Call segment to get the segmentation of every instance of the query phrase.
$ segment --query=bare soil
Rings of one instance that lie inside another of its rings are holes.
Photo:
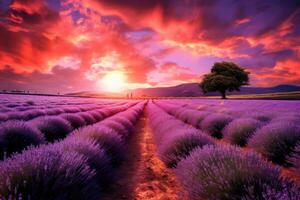
[[[156,147],[153,141],[152,134],[148,124],[148,120],[144,117],[142,117],[137,125],[135,130],[128,142],[127,157],[125,161],[118,171],[116,178],[116,182],[105,193],[104,200],[116,200],[120,199],[131,200],[184,200],[188,199],[186,194],[179,184],[171,170],[166,168],[166,167],[159,158],[156,153]]]

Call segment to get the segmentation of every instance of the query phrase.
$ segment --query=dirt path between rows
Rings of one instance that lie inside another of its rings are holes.
[[[119,170],[116,179],[117,179],[110,189],[106,192],[105,197],[100,199],[111,200],[123,199],[134,200],[183,200],[187,199],[186,194],[180,186],[173,173],[168,169],[165,166],[156,154],[156,147],[153,141],[152,135],[147,120],[144,115],[140,120],[134,133],[128,142],[127,158]]]

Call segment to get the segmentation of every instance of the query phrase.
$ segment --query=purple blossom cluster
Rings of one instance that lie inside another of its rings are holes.
[[[86,123],[84,119],[80,116],[75,114],[64,114],[62,115],[61,116],[61,117],[68,121],[73,128],[76,129],[86,125]]]
[[[295,125],[288,122],[274,122],[276,123],[271,123],[257,130],[248,142],[248,146],[254,149],[259,152],[267,158],[275,163],[288,166],[292,163],[288,163],[288,158],[294,150],[296,146],[296,144],[300,142],[300,128]]]
[[[276,197],[288,197],[285,199],[294,199],[298,198],[300,194],[300,190],[292,184],[287,184],[287,181],[281,178],[279,168],[273,166],[256,153],[252,152],[242,152],[242,150],[233,146],[208,145],[201,148],[196,148],[189,157],[179,162],[175,172],[181,181],[183,185],[189,193],[190,199],[208,199],[217,200],[222,199],[226,200],[239,199],[257,199],[261,200],[266,199],[279,199]]]
[[[208,116],[203,120],[201,124],[201,128],[207,133],[212,136],[216,138],[223,138],[222,131],[226,125],[230,123],[232,120],[232,119],[229,115],[216,113],[218,114],[212,114]]]
[[[300,175],[300,142],[295,148],[292,154],[289,159],[289,163],[291,163],[297,174]]]
[[[45,143],[45,139],[42,133],[37,129],[21,121],[8,121],[10,122],[0,124],[0,160],[4,159],[8,157],[12,154],[17,152],[21,152],[22,150],[28,146],[34,145],[35,146],[40,144]]]
[[[48,117],[44,117],[33,120],[28,123],[33,127],[35,127],[41,131],[48,142],[53,142],[56,140],[62,139],[66,137],[72,130],[72,127],[70,123],[66,120],[60,117],[54,116],[50,116]]]
[[[240,118],[234,120],[225,127],[222,132],[224,136],[225,140],[229,141],[232,145],[233,144],[241,146],[245,146],[246,145],[249,138],[254,134],[255,130],[262,126],[262,123],[258,120],[251,118]]]
[[[36,148],[32,148],[20,154],[18,154],[0,163],[0,199],[97,199],[100,195],[100,189],[96,177],[96,172],[88,164],[88,159],[75,151],[66,151],[58,146],[46,145]]]

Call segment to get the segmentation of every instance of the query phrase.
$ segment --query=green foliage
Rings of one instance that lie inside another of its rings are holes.
[[[211,73],[205,75],[200,85],[201,88],[204,93],[211,92],[219,91],[222,95],[223,99],[227,97],[225,95],[227,90],[230,91],[235,91],[233,90],[239,91],[239,88],[243,85],[247,85],[249,81],[249,72],[245,71],[245,70],[234,63],[230,62],[218,62],[213,65],[213,66],[211,70]]]

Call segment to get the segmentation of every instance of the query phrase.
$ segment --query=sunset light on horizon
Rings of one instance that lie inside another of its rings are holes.
[[[212,1],[200,0],[162,0],[60,0],[0,0],[0,90],[10,90],[33,91],[45,93],[66,93],[84,91],[111,92],[122,92],[137,88],[169,86],[173,86],[184,83],[199,83],[202,79],[204,74],[208,73],[215,62],[227,61],[236,63],[250,72],[250,86],[257,87],[269,87],[283,84],[300,85],[300,1],[296,0],[237,1],[231,0],[216,0]]]

